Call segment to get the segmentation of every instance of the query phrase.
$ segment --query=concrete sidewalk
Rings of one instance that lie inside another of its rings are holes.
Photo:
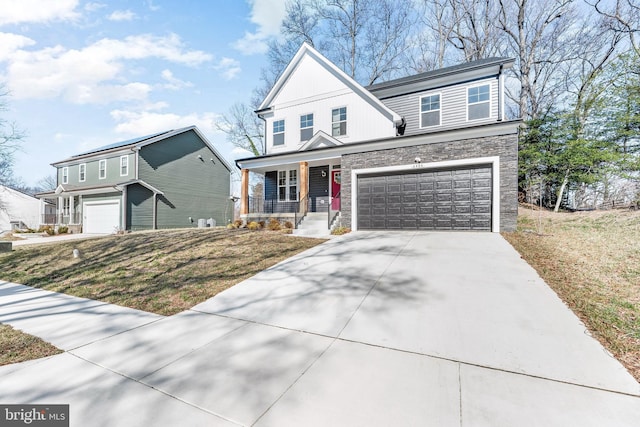
[[[93,306],[88,301],[4,283],[0,285],[0,321],[59,343],[68,352],[45,359],[0,368],[0,403],[70,403],[71,425],[124,426],[152,425],[367,426],[635,426],[640,418],[640,384],[586,332],[583,325],[500,235],[485,233],[389,233],[359,232],[334,239],[287,260],[185,312],[166,318],[115,306]]]
[[[80,233],[78,234],[65,234],[50,236],[42,236],[25,238],[20,240],[16,240],[12,241],[13,247],[17,247],[31,245],[48,244],[64,242],[74,240],[80,240],[96,238],[107,236],[109,234],[94,234]]]

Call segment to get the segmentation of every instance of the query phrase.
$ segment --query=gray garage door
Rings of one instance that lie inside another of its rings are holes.
[[[467,167],[458,169],[436,170],[388,175],[367,175],[358,177],[357,214],[359,229],[413,229],[436,230],[478,230],[491,231],[491,221],[492,179],[491,166],[484,165],[476,167]]]

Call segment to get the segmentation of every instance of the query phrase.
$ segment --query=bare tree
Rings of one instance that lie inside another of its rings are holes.
[[[11,186],[17,182],[13,174],[13,169],[14,153],[20,148],[20,144],[25,136],[24,132],[18,128],[16,124],[8,121],[0,117],[0,184]],[[0,85],[0,113],[8,110],[5,100],[10,94]]]
[[[506,53],[516,56],[516,64],[513,71],[519,82],[519,90],[515,93],[508,90],[507,96],[518,104],[518,116],[527,119],[534,119],[545,113],[556,99],[561,85],[561,79],[557,78],[558,71],[570,57],[573,46],[571,29],[575,19],[574,0],[498,0],[499,6],[498,24],[507,37],[508,47]]]
[[[613,6],[610,1],[604,2],[601,0],[586,1],[589,5],[593,6],[596,12],[608,19],[609,28],[613,31],[621,35],[628,37],[631,46],[638,56],[640,56],[640,41],[637,36],[640,34],[640,4],[635,0],[616,0]]]
[[[448,40],[455,48],[463,53],[465,61],[477,60],[493,56],[499,53],[502,39],[504,34],[496,24],[499,19],[500,9],[497,5],[495,0],[448,0],[448,6],[451,10],[452,19],[449,23],[450,27]]]
[[[420,25],[420,29],[411,42],[414,54],[410,55],[411,65],[411,69],[416,72],[423,72],[444,67],[448,41],[453,30],[450,24],[453,20],[452,12],[449,6],[450,0],[423,0],[424,7],[419,16],[421,16]]]
[[[216,123],[216,128],[227,134],[227,139],[235,146],[248,151],[257,156],[264,154],[263,133],[263,129],[261,121],[251,108],[247,104],[237,103],[232,105],[228,113],[222,116],[221,120]]]

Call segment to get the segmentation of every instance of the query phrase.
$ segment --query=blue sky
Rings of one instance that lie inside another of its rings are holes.
[[[6,100],[9,111],[1,113],[5,119],[16,122],[27,134],[16,157],[15,174],[30,186],[56,171],[49,164],[92,148],[160,131],[196,124],[228,161],[248,155],[227,144],[224,134],[216,130],[215,122],[234,102],[248,102],[252,91],[259,83],[260,69],[266,65],[266,41],[278,35],[284,12],[284,0],[220,0],[214,1],[176,0],[103,1],[97,0],[0,0],[0,81],[11,94]]]

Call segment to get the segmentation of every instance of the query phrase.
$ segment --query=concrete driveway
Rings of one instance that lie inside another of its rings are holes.
[[[178,315],[165,317],[45,292],[0,281],[0,321],[39,335],[68,351],[63,354],[42,360],[0,367],[0,403],[70,403],[71,425],[386,426],[636,426],[640,415],[640,384],[586,332],[584,326],[500,235],[487,233],[357,232],[328,242],[289,259]]]

